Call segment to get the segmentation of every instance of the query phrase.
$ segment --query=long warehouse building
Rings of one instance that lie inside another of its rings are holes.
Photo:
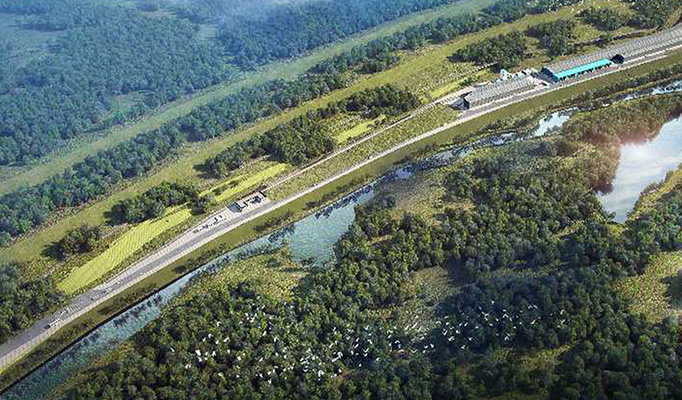
[[[578,57],[558,62],[543,68],[541,72],[554,82],[559,82],[608,67],[614,64],[621,64],[647,55],[666,50],[682,45],[682,23],[670,29],[653,35],[631,40],[621,44]]]
[[[500,100],[514,95],[526,92],[533,89],[537,86],[536,80],[530,76],[524,76],[511,79],[503,80],[478,88],[464,97],[464,107],[468,109],[476,107]]]

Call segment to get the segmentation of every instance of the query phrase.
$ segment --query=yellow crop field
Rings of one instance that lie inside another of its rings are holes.
[[[157,237],[166,231],[186,221],[192,216],[191,211],[183,206],[178,206],[168,210],[165,216],[154,220],[146,221],[132,228],[115,241],[112,245],[101,254],[83,265],[72,270],[67,277],[58,284],[59,288],[68,294],[74,293],[100,279]],[[217,197],[218,202],[229,200],[231,196],[256,185],[286,170],[286,164],[275,164],[241,181],[236,186],[225,191]]]
[[[226,201],[237,194],[250,188],[256,186],[277,175],[285,171],[287,167],[286,164],[281,163],[277,163],[240,181],[237,185],[222,192],[220,195],[216,196],[216,201],[221,202]],[[210,190],[205,193],[210,193]]]
[[[65,279],[58,283],[58,287],[67,294],[71,294],[95,282],[117,267],[121,263],[166,230],[176,226],[191,217],[191,211],[186,208],[175,207],[167,212],[163,217],[153,220],[146,221],[134,227],[124,234],[104,252],[80,267],[74,269]]]
[[[350,139],[364,135],[371,130],[371,125],[375,124],[379,120],[383,119],[383,116],[378,118],[370,121],[365,121],[350,129],[344,131],[338,134],[337,139],[340,144]]]

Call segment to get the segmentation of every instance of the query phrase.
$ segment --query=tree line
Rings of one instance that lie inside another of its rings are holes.
[[[508,69],[516,66],[527,57],[528,46],[526,37],[520,32],[513,32],[508,34],[503,34],[490,38],[486,38],[482,40],[471,44],[457,51],[453,56],[454,60],[462,62],[473,62],[481,66],[485,66],[493,64],[500,69]]]
[[[390,85],[386,85],[355,93],[347,98],[330,104],[324,108],[313,110],[285,124],[282,124],[267,132],[231,146],[206,162],[206,167],[214,174],[224,176],[239,168],[251,160],[267,155],[273,160],[297,166],[305,164],[333,150],[336,144],[324,120],[342,113],[357,114],[365,118],[375,119],[380,115],[395,116],[406,112],[419,106],[420,102],[416,96],[407,90],[402,90]]]
[[[603,31],[610,31],[619,29],[630,22],[630,17],[627,15],[613,8],[601,8],[591,7],[581,12],[580,15],[584,21]]]
[[[166,124],[158,129],[138,135],[133,139],[88,157],[62,173],[38,185],[18,190],[0,197],[0,245],[8,245],[12,239],[41,225],[54,210],[85,204],[110,191],[113,186],[125,180],[143,175],[175,153],[186,141],[200,141],[216,137],[237,127],[274,114],[344,86],[346,82],[338,76],[326,75],[306,75],[297,80],[289,82],[278,80],[242,90],[221,100],[196,109],[186,116]]]
[[[530,27],[523,33],[517,31],[482,40],[478,42],[470,44],[454,53],[452,58],[456,61],[465,62],[473,62],[481,66],[494,65],[499,69],[516,67],[529,56],[527,36],[533,37],[539,40],[540,47],[545,49],[550,57],[555,57],[570,54],[576,50],[574,42],[576,37],[574,31],[576,24],[573,20],[560,19],[555,21],[538,24]]]
[[[451,3],[453,0],[395,0],[390,3],[380,0],[350,0],[341,2],[309,2],[299,5],[284,5],[273,9],[263,17],[247,17],[233,20],[221,25],[218,37],[228,53],[236,55],[237,65],[247,68],[274,60],[294,57],[329,43],[346,38],[355,33],[360,32],[405,15]]]
[[[402,50],[415,50],[424,46],[428,43],[441,43],[455,38],[465,34],[477,32],[505,22],[512,22],[530,13],[542,13],[557,9],[562,6],[578,2],[571,0],[566,1],[556,0],[539,1],[529,0],[501,0],[479,13],[464,14],[452,17],[441,17],[433,21],[409,28],[405,31],[396,33],[391,36],[376,39],[364,45],[357,46],[350,50],[320,63],[310,70],[316,73],[341,72],[352,70],[362,73],[372,73],[387,69],[395,63],[398,59],[397,53]]]
[[[291,300],[274,299],[248,284],[216,288],[192,297],[169,310],[132,339],[130,350],[85,373],[85,378],[75,382],[66,397],[71,400],[133,397],[167,399],[234,397],[408,399],[438,398],[467,399],[523,393],[528,396],[548,394],[557,399],[627,397],[661,399],[674,398],[679,391],[675,383],[682,371],[677,359],[682,338],[674,324],[653,324],[628,312],[625,300],[613,290],[613,280],[635,273],[660,251],[679,248],[681,185],[649,213],[626,225],[624,235],[610,228],[608,218],[593,193],[593,181],[583,173],[592,166],[574,155],[576,163],[567,164],[545,145],[535,142],[483,155],[448,172],[444,178],[446,210],[440,222],[409,214],[396,217],[392,198],[381,198],[357,208],[356,221],[335,246],[336,260],[326,268],[311,270]],[[429,329],[401,320],[395,311],[413,297],[409,282],[416,271],[436,266],[446,268],[466,282],[438,305]],[[516,356],[569,345],[557,363],[537,372],[524,369]],[[510,349],[510,356],[500,356],[497,349]],[[561,145],[559,140],[547,139],[549,147]],[[564,140],[582,140],[569,134]]]
[[[52,278],[45,278],[26,281],[22,279],[20,266],[13,264],[0,264],[0,343],[4,343],[14,334],[28,327],[41,315],[57,305],[65,298],[58,292]]]
[[[114,221],[118,223],[139,223],[151,219],[157,218],[163,215],[167,207],[180,205],[198,199],[199,195],[199,191],[194,185],[175,182],[162,182],[162,183],[135,197],[121,201],[112,208],[111,212],[111,216]]]
[[[17,68],[0,82],[0,165],[25,164],[34,159],[40,158],[65,145],[68,140],[81,137],[88,132],[116,125],[189,93],[211,86],[229,79],[234,75],[235,68],[226,63],[226,58],[211,44],[198,41],[196,26],[186,21],[169,18],[147,18],[133,8],[66,0],[40,0],[20,1],[10,0],[0,5],[0,11],[18,14],[28,14],[25,28],[52,31],[66,30],[65,35],[54,40],[48,54]],[[132,101],[129,108],[115,109],[123,96],[134,96],[140,99]]]
[[[660,27],[665,24],[673,13],[679,8],[681,4],[679,0],[632,0],[631,3],[635,13],[629,23],[636,27],[648,29]]]
[[[526,32],[527,35],[534,37],[538,39],[542,48],[546,49],[547,53],[550,57],[555,57],[570,54],[576,50],[573,42],[576,36],[574,31],[576,24],[573,20],[560,19],[555,21],[540,24],[530,27]]]
[[[658,28],[664,25],[672,13],[680,7],[680,0],[632,0],[630,3],[633,10],[633,14],[628,14],[621,12],[616,9],[607,7],[603,8],[590,7],[581,13],[583,20],[600,30],[605,31],[610,31],[619,29],[624,26],[628,26],[647,29]]]

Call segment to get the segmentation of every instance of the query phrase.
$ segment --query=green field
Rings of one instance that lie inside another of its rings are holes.
[[[286,247],[272,252],[233,262],[228,266],[215,273],[202,278],[196,285],[192,285],[183,294],[179,300],[181,302],[214,288],[224,287],[228,285],[235,285],[242,282],[249,282],[260,289],[264,293],[283,300],[292,298],[292,292],[306,272],[298,263],[292,261],[287,253]]]
[[[343,143],[349,140],[366,134],[371,131],[371,126],[382,118],[376,118],[378,119],[368,121],[364,121],[357,125],[352,128],[343,131],[336,136],[336,138],[339,143]]]
[[[307,212],[307,203],[318,201],[329,194],[337,192],[337,188],[353,185],[357,187],[359,180],[364,181],[380,174],[391,168],[399,161],[412,154],[419,153],[424,149],[438,143],[447,143],[467,132],[474,132],[494,121],[534,110],[541,110],[565,100],[579,93],[600,88],[634,76],[642,75],[654,70],[682,61],[682,53],[679,52],[665,59],[660,60],[625,71],[613,74],[539,97],[522,104],[513,105],[451,129],[429,139],[405,148],[400,151],[375,162],[287,205],[238,228],[166,267],[161,271],[126,290],[122,295],[100,306],[58,332],[53,338],[7,370],[0,377],[0,387],[5,387],[62,349],[85,332],[115,314],[119,310],[158,287],[163,286],[185,274],[187,270],[197,266],[213,257],[263,234],[255,231],[254,227],[267,221],[284,216],[293,211],[297,213],[292,218],[298,218]]]
[[[194,109],[220,99],[243,88],[260,84],[276,79],[293,79],[318,63],[337,54],[380,37],[395,33],[442,16],[451,16],[477,11],[493,3],[495,0],[463,0],[462,2],[407,16],[354,36],[340,43],[327,46],[313,52],[309,55],[285,62],[274,63],[257,72],[245,74],[238,82],[221,85],[168,104],[143,119],[97,134],[93,140],[78,140],[61,152],[47,158],[41,162],[23,169],[13,172],[5,170],[0,174],[0,196],[26,185],[35,185],[83,160],[90,155],[130,139],[141,133],[158,128],[164,123],[188,114]]]
[[[12,68],[18,68],[23,66],[30,62],[40,59],[48,53],[48,42],[65,34],[65,32],[51,32],[23,29],[18,26],[23,22],[23,18],[15,15],[0,13],[0,38],[5,42],[11,45],[11,49],[8,59],[2,61],[7,61]]]
[[[678,316],[682,315],[682,252],[673,252],[660,254],[652,261],[643,274],[624,279],[617,284],[617,288],[626,297],[631,300],[630,309],[636,313],[643,313],[651,322],[659,322],[668,317]]]
[[[268,166],[264,169],[253,173],[244,173],[231,181],[232,182],[237,182],[237,184],[231,187],[230,183],[221,187],[228,187],[215,197],[218,202],[224,202],[233,198],[238,194],[244,192],[257,186],[268,180],[281,174],[287,170],[287,164],[275,163],[274,165]],[[211,191],[210,189],[207,193]]]
[[[69,275],[58,284],[59,289],[68,294],[72,294],[97,281],[115,268],[125,260],[141,249],[159,235],[165,231],[183,222],[191,217],[191,211],[186,208],[172,208],[164,216],[154,220],[146,221],[134,227],[120,237],[106,250],[101,254],[80,267],[73,269]]]
[[[192,218],[192,212],[187,208],[180,206],[169,209],[164,216],[154,220],[146,221],[133,227],[119,237],[104,251],[99,255],[80,266],[73,269],[64,279],[59,282],[58,287],[67,294],[77,293],[89,287],[120,267],[124,262],[142,250],[155,239],[164,233]],[[285,171],[287,165],[281,164],[275,164],[253,172],[237,178],[237,184],[224,190],[215,198],[219,202],[225,202],[233,199],[237,195],[250,189],[269,179],[274,177]],[[210,189],[202,193],[206,195],[214,190]]]
[[[415,75],[430,88],[430,82],[446,85],[452,84],[445,81],[440,67],[459,72],[460,67],[452,67],[448,58],[454,51],[480,39],[517,29],[524,29],[528,26],[541,22],[573,15],[582,9],[578,7],[573,9],[565,8],[556,13],[528,16],[512,24],[505,24],[480,33],[465,36],[442,45],[433,45],[414,53],[406,53],[402,62],[390,70],[369,76],[360,80],[348,88],[336,91],[322,98],[307,103],[283,114],[243,128],[230,135],[209,142],[192,144],[181,149],[178,159],[160,167],[151,174],[115,191],[112,195],[95,204],[59,220],[48,227],[0,252],[0,259],[4,258],[22,261],[32,260],[47,246],[56,241],[60,240],[67,231],[84,223],[99,225],[104,221],[104,213],[118,202],[142,192],[164,181],[189,180],[203,185],[205,182],[195,167],[234,143],[263,132],[303,114],[312,109],[323,107],[330,103],[344,98],[355,92],[386,84],[411,87]],[[532,60],[535,66],[544,61],[540,57]],[[606,3],[606,0],[594,0],[590,4]]]

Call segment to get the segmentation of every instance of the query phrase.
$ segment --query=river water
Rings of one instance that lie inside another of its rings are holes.
[[[598,197],[608,212],[615,214],[615,221],[624,222],[634,207],[641,194],[649,184],[663,181],[668,172],[676,169],[682,161],[682,119],[678,118],[665,124],[657,135],[647,142],[626,144],[621,147],[621,154],[615,177],[608,192],[599,194]]]
[[[543,136],[559,130],[576,110],[572,109],[554,113],[543,119],[535,129],[528,134],[520,135],[514,132],[480,140],[466,146],[443,152],[418,162],[397,169],[320,211],[274,233],[260,238],[214,259],[99,327],[27,376],[0,396],[0,400],[47,400],[52,391],[76,373],[88,367],[100,356],[128,339],[160,315],[165,305],[199,276],[217,269],[229,267],[231,261],[288,243],[293,260],[300,261],[314,259],[315,265],[322,266],[333,257],[333,246],[348,229],[355,219],[355,206],[369,201],[375,194],[378,187],[390,181],[408,179],[415,171],[443,167],[467,156],[472,150],[484,147],[500,146],[519,141]],[[613,192],[602,197],[615,196],[622,191],[617,175]],[[666,163],[652,179],[658,179],[660,173],[670,167],[671,163]],[[678,153],[682,154],[682,140],[675,141]],[[655,145],[664,149],[668,148],[663,141]],[[645,95],[662,93],[649,91]],[[624,158],[623,163],[636,156]],[[638,180],[640,185],[647,179]],[[656,89],[667,92],[666,88]]]

